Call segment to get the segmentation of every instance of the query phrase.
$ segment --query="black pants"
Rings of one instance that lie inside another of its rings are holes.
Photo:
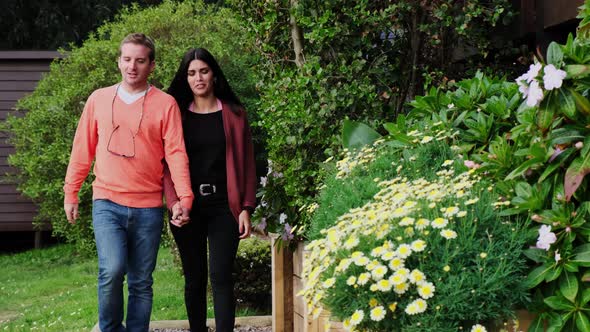
[[[191,332],[206,332],[207,298],[207,239],[209,244],[209,269],[212,288],[216,328],[218,332],[233,332],[235,317],[234,282],[232,277],[233,267],[239,243],[239,236],[238,225],[228,206],[226,198],[215,197],[211,196],[197,197],[191,213],[191,222],[180,228],[171,224],[171,229],[179,250],[185,278],[185,301]]]

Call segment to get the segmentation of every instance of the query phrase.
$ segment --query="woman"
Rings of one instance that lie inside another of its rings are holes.
[[[251,230],[250,216],[255,207],[256,180],[255,165],[252,140],[246,114],[240,101],[233,92],[216,60],[205,48],[190,49],[184,56],[168,91],[176,100],[181,110],[185,143],[189,160],[190,177],[195,198],[189,219],[178,203],[169,175],[165,180],[165,193],[168,206],[172,211],[171,229],[179,250],[185,278],[185,300],[191,331],[206,331],[207,246],[209,242],[209,266],[217,331],[226,332],[233,331],[235,316],[232,271],[240,239],[248,238]]]

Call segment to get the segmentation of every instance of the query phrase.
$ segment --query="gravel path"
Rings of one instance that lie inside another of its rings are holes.
[[[234,332],[272,332],[272,328],[271,326],[265,327],[249,327],[245,326],[243,327],[238,327],[234,329]],[[188,329],[151,329],[150,332],[190,332],[190,330]],[[216,330],[212,329],[209,329],[210,332],[214,332]]]

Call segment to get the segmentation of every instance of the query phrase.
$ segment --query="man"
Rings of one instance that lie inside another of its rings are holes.
[[[102,332],[148,332],[152,303],[152,273],[154,269],[163,225],[162,192],[163,165],[165,160],[168,165],[175,188],[181,200],[182,216],[188,216],[193,201],[188,164],[183,137],[180,113],[173,97],[148,84],[148,77],[155,67],[155,48],[151,39],[143,34],[135,33],[127,36],[120,44],[118,64],[123,80],[115,85],[94,91],[86,102],[75,136],[64,187],[64,208],[68,221],[73,224],[78,217],[78,193],[95,158],[93,190],[93,225],[98,255],[99,274],[98,278],[99,326]],[[123,316],[123,282],[127,274],[128,296],[126,327],[122,326]]]

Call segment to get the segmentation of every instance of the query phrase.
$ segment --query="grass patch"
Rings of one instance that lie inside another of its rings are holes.
[[[72,246],[61,244],[49,248],[8,255],[0,255],[0,265],[2,269],[0,276],[0,331],[88,331],[97,323],[97,259],[79,256],[75,254]],[[154,298],[152,314],[152,320],[169,320],[186,319],[183,295],[184,281],[179,269],[174,263],[169,249],[161,248],[158,257],[158,261],[154,275]],[[258,314],[250,309],[238,309],[237,316]],[[213,317],[213,306],[209,297],[208,317]]]

